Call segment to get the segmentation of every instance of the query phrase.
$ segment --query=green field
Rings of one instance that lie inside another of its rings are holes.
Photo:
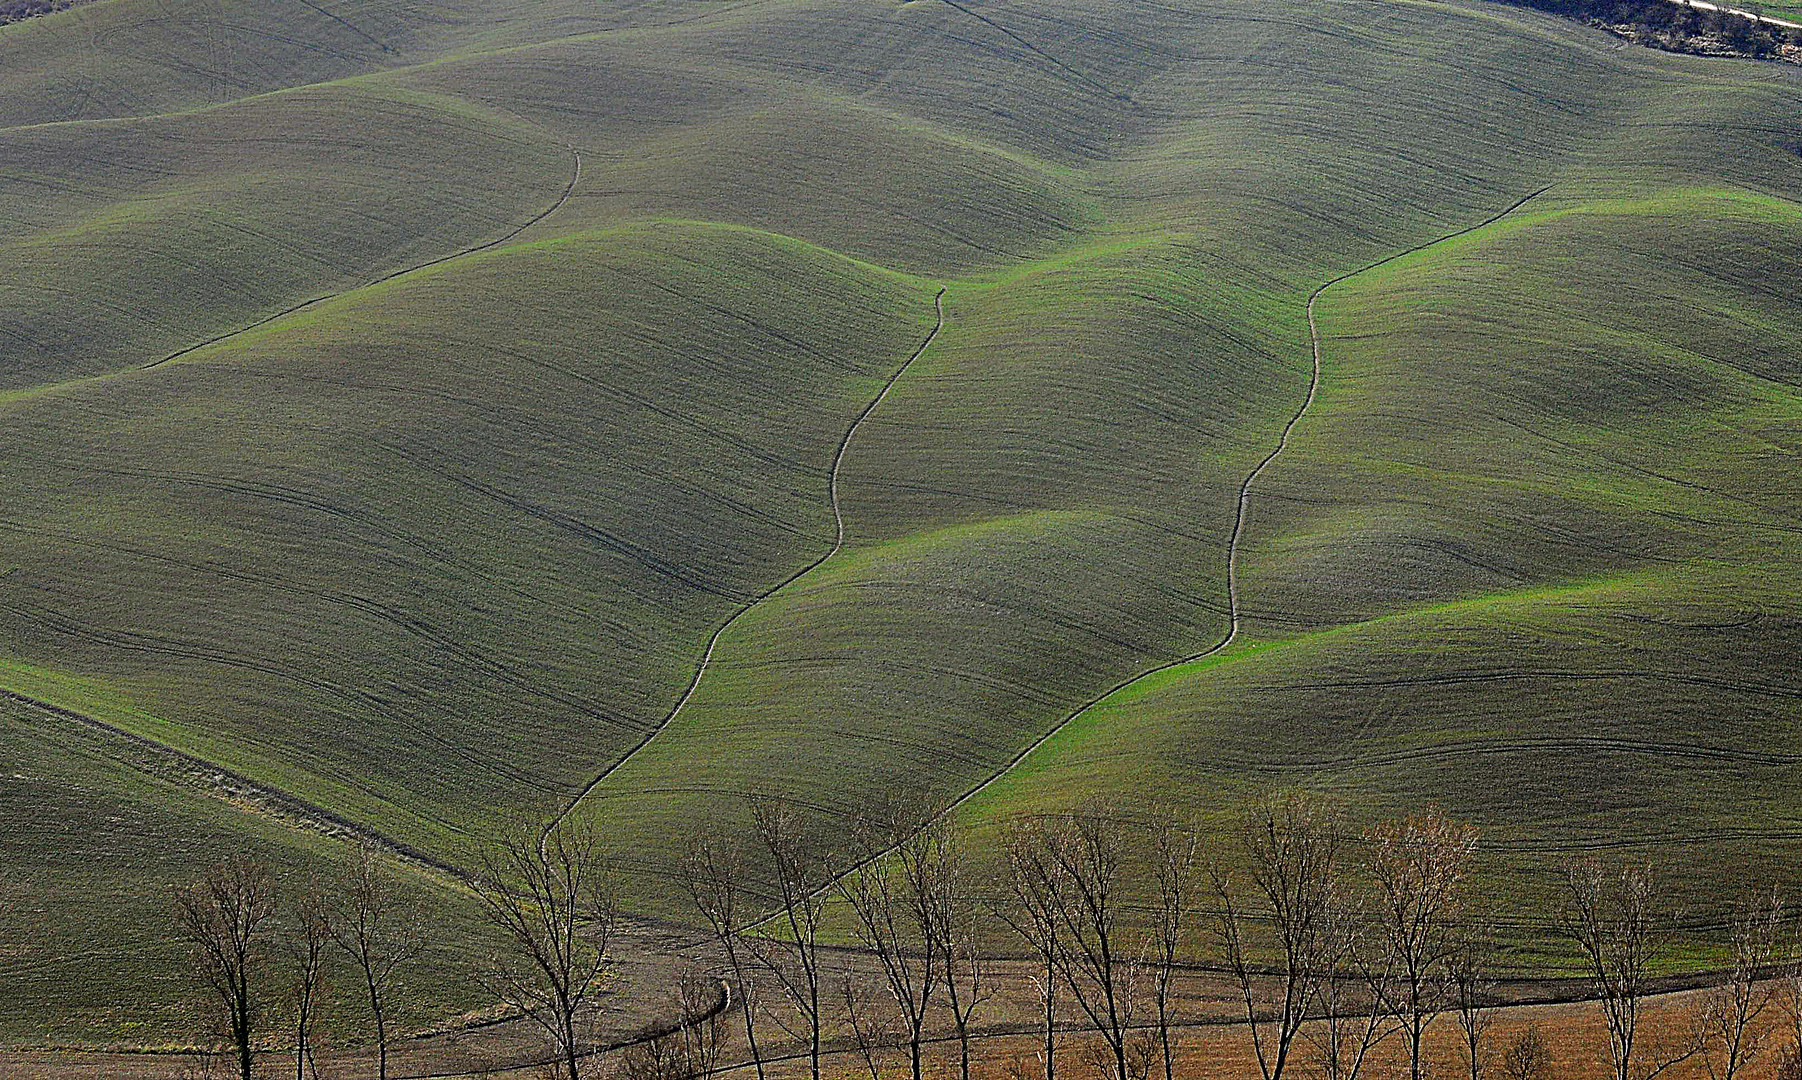
[[[637,911],[683,917],[673,862],[699,830],[746,841],[744,794],[784,795],[817,809],[829,835],[879,793],[922,792],[976,830],[1090,797],[1175,800],[1218,824],[1273,783],[1330,790],[1370,817],[1432,798],[1485,830],[1485,881],[1537,957],[1553,863],[1575,849],[1638,851],[1667,862],[1686,912],[1704,924],[1734,903],[1722,880],[1796,882],[1802,843],[1802,468],[1802,68],[1655,53],[1566,21],[1482,0],[1353,3],[712,0],[690,3],[100,0],[0,31],[0,684],[245,775],[453,864],[523,809],[599,816],[616,842]],[[336,843],[157,776],[128,740],[11,702],[0,706],[0,800],[8,819],[0,872],[33,929],[0,954],[0,1043],[157,1044],[185,1037],[168,978],[167,887],[239,843],[297,867],[333,856]],[[455,892],[443,891],[446,973],[472,930]],[[473,1007],[450,990],[420,992],[420,1016]]]

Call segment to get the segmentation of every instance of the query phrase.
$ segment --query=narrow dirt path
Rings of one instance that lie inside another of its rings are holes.
[[[946,290],[941,286],[934,297],[935,325],[906,361],[892,373],[879,392],[858,414],[846,429],[833,458],[829,477],[828,494],[835,525],[834,542],[828,551],[739,607],[713,632],[688,686],[662,720],[625,754],[593,777],[546,826],[546,834],[564,819],[602,783],[639,753],[674,722],[698,690],[710,666],[721,638],[738,620],[785,588],[822,565],[844,548],[845,528],[839,495],[842,467],[852,441],[860,427],[886,398],[896,383],[933,342],[944,326],[943,296]]]
[[[1670,0],[1674,4],[1701,10],[1715,11],[1739,16],[1758,22],[1790,29],[1802,29],[1802,23],[1761,14],[1740,8],[1720,5],[1702,0]]]
[[[1118,682],[1074,708],[992,774],[958,796],[934,818],[949,815],[1012,773],[1019,765],[1079,717],[1112,696],[1152,676],[1214,656],[1229,647],[1240,635],[1243,615],[1239,595],[1238,565],[1247,519],[1247,508],[1254,483],[1289,445],[1293,432],[1316,400],[1322,368],[1322,343],[1315,312],[1316,301],[1330,288],[1382,266],[1496,223],[1551,189],[1548,184],[1515,201],[1506,208],[1482,221],[1395,253],[1328,280],[1310,293],[1306,305],[1312,357],[1311,373],[1303,401],[1284,426],[1276,445],[1250,472],[1240,486],[1228,546],[1226,571],[1230,621],[1226,633],[1210,646],[1135,674]],[[852,865],[840,874],[849,873],[887,855],[892,848]]]
[[[359,290],[368,288],[454,260],[494,248],[510,241],[557,212],[566,204],[581,177],[582,162],[579,152],[572,146],[565,146],[573,160],[572,175],[566,187],[556,201],[527,221],[501,236],[427,261],[403,267],[368,281],[315,297],[283,309],[257,321],[186,347],[142,366],[140,370],[152,369],[212,345],[231,339],[285,317]]]

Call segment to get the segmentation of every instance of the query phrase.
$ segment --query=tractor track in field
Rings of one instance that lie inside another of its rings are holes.
[[[940,0],[944,4],[997,31],[1030,53],[1046,61],[1061,73],[1090,88],[1099,90],[1113,99],[1137,106],[1129,94],[1118,90],[1049,54],[1004,25],[954,0]]]
[[[1069,712],[988,777],[975,784],[933,816],[934,821],[952,813],[1012,773],[1022,763],[1076,719],[1114,695],[1150,677],[1220,654],[1236,640],[1242,627],[1243,611],[1239,596],[1238,566],[1252,486],[1289,444],[1294,431],[1316,399],[1322,367],[1322,343],[1315,312],[1316,301],[1330,288],[1377,268],[1496,223],[1551,189],[1548,184],[1514,201],[1508,207],[1473,225],[1467,226],[1387,256],[1330,279],[1313,290],[1305,304],[1311,349],[1311,372],[1304,400],[1283,427],[1276,446],[1257,463],[1240,486],[1227,553],[1228,630],[1218,641],[1204,649],[1158,665],[1117,682]],[[824,893],[841,877],[889,855],[894,846],[858,861],[819,889]],[[767,919],[751,924],[754,929]]]
[[[1246,687],[1253,692],[1278,692],[1320,690],[1361,690],[1408,686],[1446,686],[1516,681],[1558,680],[1569,681],[1622,681],[1641,680],[1693,686],[1705,689],[1781,698],[1802,698],[1802,688],[1769,683],[1736,681],[1686,673],[1640,671],[1628,669],[1586,672],[1550,669],[1533,670],[1451,673],[1367,680],[1338,680]]]
[[[1398,765],[1449,760],[1453,758],[1563,752],[1596,754],[1611,753],[1777,767],[1802,765],[1802,753],[1745,751],[1704,745],[1590,736],[1547,736],[1469,740],[1410,748],[1292,762],[1265,762],[1221,756],[1214,761],[1218,767],[1271,774],[1337,772],[1394,767]]]
[[[930,346],[944,327],[943,299],[946,289],[940,286],[934,298],[935,325],[912,353],[889,377],[876,396],[869,401],[847,427],[833,458],[829,476],[828,500],[835,522],[834,542],[828,551],[738,607],[711,635],[689,684],[663,719],[626,753],[593,777],[545,826],[545,836],[559,824],[601,784],[633,758],[674,722],[701,686],[722,637],[738,620],[839,553],[844,548],[845,528],[839,496],[839,485],[843,465],[852,441],[860,427],[886,398],[896,383]]]
[[[249,324],[183,348],[142,366],[139,370],[153,369],[210,346],[226,341],[283,318],[350,293],[373,287],[438,265],[494,248],[507,243],[562,209],[567,202],[581,178],[582,162],[579,152],[572,146],[565,146],[573,160],[572,174],[563,192],[550,206],[501,236],[433,259],[394,270],[371,280],[318,296],[293,305]]]

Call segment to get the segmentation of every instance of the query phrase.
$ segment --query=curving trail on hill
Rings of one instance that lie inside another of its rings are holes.
[[[1309,296],[1305,306],[1311,341],[1312,367],[1304,399],[1283,428],[1276,446],[1249,472],[1239,489],[1233,526],[1229,537],[1227,559],[1229,627],[1220,639],[1204,649],[1161,664],[1121,680],[1077,706],[988,777],[974,785],[942,809],[935,819],[952,813],[1012,773],[1022,763],[1075,720],[1110,697],[1150,677],[1217,655],[1229,647],[1239,636],[1243,614],[1239,600],[1238,563],[1247,517],[1247,506],[1254,483],[1289,445],[1293,432],[1316,400],[1322,366],[1322,341],[1315,313],[1316,302],[1328,289],[1367,272],[1496,223],[1551,189],[1549,184],[1526,195],[1484,220],[1390,255],[1333,278],[1317,287]],[[889,854],[893,847],[854,864],[843,872],[847,874]]]
[[[726,631],[742,617],[838,554],[844,548],[845,528],[839,497],[839,484],[843,465],[850,445],[859,428],[885,399],[900,378],[933,342],[944,326],[943,296],[946,290],[941,286],[934,297],[935,325],[916,349],[890,376],[877,394],[854,418],[841,439],[831,464],[828,489],[829,503],[835,521],[835,534],[832,546],[823,554],[737,608],[711,635],[689,684],[665,717],[634,746],[591,779],[545,826],[545,836],[559,824],[604,781],[641,751],[674,722],[698,690],[711,664],[719,642]]]
[[[207,347],[236,337],[280,319],[361,289],[370,288],[448,262],[494,248],[507,243],[562,209],[567,202],[581,178],[582,162],[579,152],[572,146],[565,146],[573,160],[572,174],[564,190],[552,204],[502,236],[423,262],[406,266],[365,282],[306,300],[246,325],[183,348],[142,366],[141,370],[152,369]]]

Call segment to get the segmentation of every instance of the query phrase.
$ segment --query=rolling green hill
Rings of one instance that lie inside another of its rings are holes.
[[[1550,863],[1574,848],[1616,848],[1668,858],[1689,912],[1728,909],[1720,877],[1793,878],[1802,684],[1797,675],[1802,342],[1802,81],[1795,67],[1658,54],[1541,14],[1476,0],[1140,3],[758,0],[685,4],[453,3],[100,0],[0,31],[0,687],[245,775],[451,864],[525,808],[599,816],[615,839],[638,911],[681,916],[672,864],[698,830],[745,840],[743,794],[783,795],[817,809],[827,837],[881,793],[921,792],[975,829],[1091,796],[1177,801],[1219,824],[1260,787],[1296,783],[1342,794],[1364,816],[1433,798],[1485,829],[1491,882],[1536,957]],[[0,959],[0,1040],[109,1043],[181,1038],[161,975],[165,888],[241,837],[297,867],[330,853],[328,841],[145,774],[133,741],[12,701],[0,716],[0,806],[53,827],[4,841],[4,873],[47,929]],[[83,970],[68,941],[94,936],[123,974],[80,995],[41,991]]]

